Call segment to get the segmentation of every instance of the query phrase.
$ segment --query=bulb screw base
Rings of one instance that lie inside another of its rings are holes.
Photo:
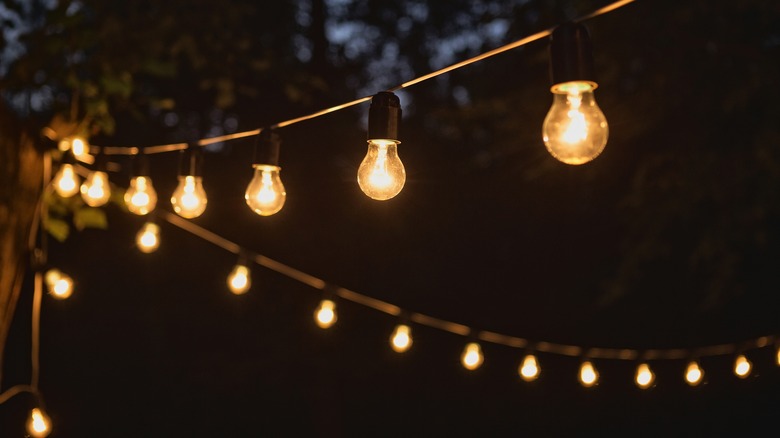
[[[368,139],[379,139],[398,140],[399,136],[399,132],[400,120],[402,113],[400,105],[400,99],[392,92],[382,91],[373,96],[369,110],[368,131]]]
[[[567,82],[578,81],[584,81],[596,84],[595,72],[592,51],[592,47],[588,30],[583,24],[569,22],[559,26],[552,32],[550,43],[550,77],[552,86]]]
[[[260,133],[255,147],[254,154],[253,164],[258,165],[268,165],[277,166],[279,165],[279,161],[281,138],[276,131],[270,128],[263,128]]]

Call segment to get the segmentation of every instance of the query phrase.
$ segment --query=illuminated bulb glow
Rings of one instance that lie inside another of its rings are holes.
[[[130,212],[139,215],[145,215],[154,210],[157,202],[157,194],[149,177],[142,176],[138,176],[131,179],[129,187],[124,196],[124,201],[127,207]]]
[[[534,355],[527,355],[524,359],[518,371],[521,378],[526,381],[532,381],[538,378],[540,372],[540,368],[537,360]]]
[[[685,375],[685,379],[688,384],[692,386],[695,386],[702,382],[703,376],[703,372],[699,366],[697,362],[693,361],[688,364]]]
[[[588,387],[594,386],[598,381],[598,374],[592,363],[590,361],[586,361],[582,363],[579,372],[579,380],[583,386]]]
[[[65,163],[61,165],[60,169],[54,179],[54,186],[55,190],[61,197],[66,198],[73,196],[79,192],[79,186],[78,177],[75,172],[73,165]]]
[[[468,370],[475,370],[481,366],[483,362],[484,358],[479,343],[471,342],[466,345],[462,354],[461,359],[462,365]]]
[[[637,368],[635,377],[635,381],[638,387],[645,389],[649,388],[654,382],[655,376],[648,365],[642,362]]]
[[[185,218],[194,218],[199,216],[205,211],[207,204],[206,192],[203,188],[202,181],[202,177],[188,176],[179,176],[179,183],[171,198],[171,203],[176,213]]]
[[[743,355],[739,355],[735,361],[734,368],[734,372],[738,377],[743,378],[748,377],[752,369],[752,363]]]
[[[159,233],[159,226],[148,221],[139,231],[136,236],[136,242],[138,249],[144,253],[151,253],[157,250],[160,242]]]
[[[776,357],[776,363],[779,367],[780,365],[780,347],[778,347]]]
[[[82,197],[87,205],[94,207],[102,206],[109,200],[111,192],[108,176],[104,171],[92,171],[82,185],[80,189]]]
[[[358,183],[362,191],[371,198],[377,200],[387,200],[396,196],[402,189],[405,183],[406,177],[405,169],[397,153],[397,140],[373,139],[368,141],[368,151],[358,170]]]
[[[65,299],[72,295],[73,289],[73,280],[67,275],[56,269],[51,269],[45,273],[44,278],[49,290],[49,293],[54,297],[58,299]]]
[[[280,177],[280,167],[269,165],[254,165],[255,172],[253,178],[247,187],[245,194],[245,200],[248,206],[257,214],[263,216],[270,216],[280,211],[284,205],[286,198],[286,192]]]
[[[27,431],[31,437],[38,438],[47,437],[51,432],[51,426],[49,418],[38,408],[31,409],[31,413],[27,423]]]
[[[243,294],[248,291],[251,285],[250,271],[248,267],[238,264],[233,269],[228,277],[227,284],[232,293],[239,295]]]
[[[411,347],[412,343],[411,331],[409,326],[403,324],[399,324],[395,329],[391,337],[390,342],[392,348],[395,352],[402,353],[406,351]]]
[[[88,154],[88,145],[85,139],[81,137],[72,137],[70,140],[70,148],[74,156],[78,159],[82,158]]]
[[[332,326],[336,322],[337,318],[335,310],[335,304],[333,301],[325,299],[320,302],[320,304],[315,312],[315,320],[317,324],[320,328],[326,329]]]
[[[596,103],[593,93],[596,84],[588,82],[567,82],[553,87],[553,104],[545,119],[543,126],[543,140],[549,152],[557,159],[567,164],[576,165],[587,163],[595,158],[603,151],[608,139],[608,125],[605,117]]]

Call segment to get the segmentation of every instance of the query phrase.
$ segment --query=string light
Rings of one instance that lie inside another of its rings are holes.
[[[469,342],[465,347],[461,356],[461,361],[463,366],[468,370],[475,370],[481,366],[484,360],[480,345],[475,342]]]
[[[79,192],[79,178],[75,171],[73,164],[64,160],[58,172],[53,179],[53,185],[55,190],[58,195],[64,198],[69,198],[75,195]]]
[[[579,380],[581,384],[585,387],[592,387],[598,383],[598,372],[590,361],[584,361],[581,365],[579,371]]]
[[[335,309],[335,303],[331,300],[327,299],[323,299],[315,311],[315,320],[317,324],[320,328],[326,329],[332,326],[337,320],[337,315]]]
[[[185,218],[191,219],[199,216],[205,211],[207,203],[207,196],[202,184],[202,152],[197,145],[192,145],[182,152],[180,161],[179,178],[179,183],[172,196],[171,203],[173,208],[176,213]]]
[[[776,363],[779,367],[780,365],[780,346],[777,347],[776,356]]]
[[[50,293],[54,298],[63,299],[70,297],[73,291],[73,281],[71,277],[57,269],[50,269],[45,274],[44,278]]]
[[[89,155],[89,146],[88,141],[84,137],[80,136],[74,136],[69,138],[70,149],[74,157],[79,160],[83,160],[85,156]]]
[[[153,222],[146,222],[136,235],[136,244],[139,250],[144,253],[150,253],[154,252],[158,249],[160,242],[160,230],[158,225]]]
[[[655,380],[655,376],[647,363],[641,363],[637,368],[635,376],[635,382],[638,387],[642,389],[646,389],[652,386]]]
[[[87,177],[80,187],[81,194],[83,199],[86,204],[92,207],[98,207],[107,203],[110,198],[111,190],[108,175],[106,171],[106,156],[103,154],[99,154],[96,159],[95,168]]]
[[[401,116],[400,99],[394,94],[390,92],[380,92],[372,98],[369,111],[368,138],[368,151],[358,170],[358,183],[362,191],[371,198],[377,200],[387,200],[396,196],[402,189],[405,183],[406,177],[405,169],[397,153],[399,123]]]
[[[49,418],[41,409],[36,407],[31,410],[26,427],[28,433],[31,437],[38,438],[42,438],[48,436],[51,432],[51,423]]]
[[[691,361],[688,365],[686,370],[685,377],[686,382],[691,386],[696,386],[700,384],[703,378],[704,373],[696,361]]]
[[[155,209],[158,197],[156,191],[153,186],[152,181],[149,175],[149,167],[148,160],[145,154],[141,153],[134,158],[134,176],[131,178],[129,187],[125,193],[124,197],[124,201],[129,211],[134,214],[139,215],[146,215]]]
[[[413,341],[411,335],[411,330],[409,326],[404,324],[398,324],[395,328],[391,336],[390,341],[391,348],[396,352],[401,353],[406,352],[411,346]]]
[[[260,134],[255,149],[254,165],[254,175],[245,192],[245,200],[248,206],[257,214],[263,216],[270,216],[280,211],[283,207],[286,200],[286,191],[280,177],[279,154],[281,140],[278,134],[270,129],[263,129]]]
[[[527,354],[524,359],[518,370],[521,378],[527,382],[533,381],[538,378],[540,373],[540,369],[538,361],[536,357],[532,354]]]
[[[735,360],[734,365],[734,372],[736,376],[743,379],[748,377],[751,372],[752,368],[752,364],[747,358],[744,354],[739,354]]]
[[[228,277],[227,282],[229,288],[232,293],[236,295],[241,295],[247,292],[251,286],[251,277],[249,268],[246,266],[245,262],[239,262],[239,264],[235,265]]]

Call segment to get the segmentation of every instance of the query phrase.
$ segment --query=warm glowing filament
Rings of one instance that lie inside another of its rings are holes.
[[[65,299],[72,295],[73,289],[73,280],[67,275],[56,269],[51,269],[44,274],[44,279],[49,289],[50,294],[54,297],[60,299]]]
[[[159,226],[151,222],[147,222],[136,235],[136,243],[139,250],[145,253],[151,253],[157,250],[160,242],[159,235]]]
[[[592,363],[590,361],[586,361],[582,363],[579,372],[579,380],[583,386],[588,387],[595,385],[598,381],[598,374]]]
[[[752,367],[752,363],[743,355],[739,355],[735,361],[734,368],[734,372],[738,377],[742,378],[746,378],[750,374]]]
[[[562,136],[563,141],[573,144],[587,140],[587,123],[584,115],[580,110],[581,102],[582,98],[577,91],[568,93],[567,98],[570,108],[567,114],[569,122]]]
[[[692,386],[696,386],[702,381],[703,377],[703,372],[696,361],[691,361],[687,367],[685,375],[685,379],[688,384]]]
[[[77,159],[81,159],[88,154],[88,145],[85,139],[81,137],[72,137],[70,140],[70,147],[73,154]]]
[[[411,347],[412,343],[411,331],[409,326],[403,324],[399,324],[395,329],[391,337],[391,346],[393,350],[399,353],[405,352]]]
[[[545,119],[543,126],[543,140],[549,152],[557,159],[568,164],[577,165],[589,162],[598,156],[603,150],[607,142],[609,129],[606,119],[597,104],[593,92],[596,84],[586,82],[576,81],[556,85],[552,88],[553,96],[553,103]]]
[[[251,285],[250,271],[248,267],[239,264],[234,267],[229,276],[227,281],[230,291],[238,296],[248,291]]]
[[[61,165],[61,167],[54,179],[54,183],[55,191],[62,197],[66,198],[74,196],[79,190],[78,178],[72,165],[67,163]]]
[[[144,215],[154,210],[157,200],[157,195],[150,178],[143,176],[138,176],[131,179],[129,187],[124,196],[125,203],[129,211],[138,215]]]
[[[49,435],[51,431],[51,426],[49,418],[38,408],[33,408],[27,423],[27,431],[32,437],[37,438],[45,437]]]
[[[540,368],[537,360],[535,356],[528,354],[524,359],[518,371],[522,379],[526,381],[532,381],[538,378],[540,372]]]
[[[104,171],[94,171],[89,174],[87,178],[81,186],[80,190],[83,198],[86,204],[93,207],[97,207],[103,205],[109,200],[111,191],[108,176]]]
[[[319,306],[315,312],[315,320],[317,324],[320,328],[326,329],[332,326],[336,322],[337,318],[335,310],[335,304],[333,301],[325,299],[326,300],[322,300]]]
[[[171,202],[175,212],[181,216],[187,218],[194,218],[200,216],[205,210],[207,203],[207,197],[202,185],[202,178],[189,175],[187,176],[179,177],[179,184],[173,194]]]
[[[649,388],[654,382],[655,376],[648,365],[642,362],[637,368],[635,377],[635,381],[638,386],[643,389]]]
[[[462,364],[466,369],[471,370],[475,370],[481,366],[484,359],[482,354],[480,344],[472,342],[466,345],[462,354],[461,359]]]
[[[380,200],[386,200],[394,197],[401,191],[405,183],[406,177],[405,169],[397,153],[397,141],[391,140],[368,140],[368,151],[358,170],[358,182],[361,189],[364,193],[373,199]]]

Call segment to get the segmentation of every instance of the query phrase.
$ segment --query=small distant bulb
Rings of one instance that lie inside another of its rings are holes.
[[[79,181],[73,165],[66,163],[61,165],[60,169],[54,178],[54,186],[55,190],[61,197],[66,198],[72,197],[79,192]]]
[[[743,378],[748,377],[752,369],[752,363],[747,359],[745,355],[739,355],[736,359],[734,365],[734,372],[738,377]]]
[[[269,165],[254,165],[255,170],[253,179],[250,182],[245,192],[245,200],[248,206],[257,214],[263,216],[270,216],[280,211],[284,205],[286,198],[286,191],[280,177],[280,167]]]
[[[524,359],[518,371],[522,379],[529,382],[537,379],[540,373],[540,368],[537,360],[534,355],[528,354]]]
[[[685,375],[685,379],[687,383],[691,386],[697,386],[702,381],[703,377],[703,372],[699,366],[697,362],[693,361],[688,364]]]
[[[111,191],[108,176],[104,171],[92,171],[82,185],[80,189],[82,197],[87,205],[94,207],[102,206],[109,200]]]
[[[557,159],[567,164],[577,165],[589,162],[598,156],[603,150],[607,142],[608,134],[608,125],[604,115],[596,103],[593,92],[595,85],[589,82],[573,81],[554,86],[552,90],[554,98],[553,104],[545,119],[543,126],[543,140],[549,152]]]
[[[776,363],[779,367],[780,365],[780,347],[778,347],[776,355]]]
[[[199,216],[205,211],[207,203],[207,196],[202,184],[202,177],[188,175],[179,177],[179,184],[173,194],[171,200],[172,205],[176,213],[185,218],[194,218]]]
[[[139,231],[136,236],[136,243],[139,250],[145,253],[152,253],[158,249],[160,241],[160,229],[158,225],[148,221]]]
[[[406,177],[405,169],[397,153],[397,147],[398,141],[373,139],[368,141],[368,151],[358,170],[358,182],[361,189],[366,195],[375,200],[387,200],[396,196],[402,189],[405,183]]]
[[[227,284],[232,293],[239,295],[243,294],[249,290],[251,283],[250,271],[248,267],[244,265],[238,264],[233,269],[228,277]]]
[[[326,299],[321,301],[318,307],[315,312],[315,320],[317,324],[320,328],[326,329],[330,327],[335,323],[337,319],[337,315],[335,309],[335,302]]]
[[[73,280],[67,275],[56,269],[50,269],[45,273],[44,278],[50,293],[54,298],[61,299],[65,299],[72,295],[73,289]]]
[[[396,327],[391,337],[390,341],[392,349],[396,352],[401,353],[407,351],[411,347],[412,343],[411,331],[409,326],[402,324],[396,325]]]
[[[579,380],[583,386],[588,387],[594,386],[598,381],[598,373],[593,365],[590,361],[586,361],[582,363],[579,372]]]
[[[461,357],[461,361],[464,367],[469,370],[475,370],[481,366],[484,360],[480,345],[474,342],[471,342],[466,345],[463,352]]]
[[[635,381],[638,386],[643,389],[649,388],[653,383],[655,378],[654,374],[646,363],[641,363],[637,368],[635,377]]]
[[[127,207],[130,212],[139,215],[145,215],[154,210],[157,200],[157,194],[152,184],[151,178],[144,176],[138,176],[132,178],[130,182],[130,186],[125,193],[124,200]]]
[[[39,408],[32,409],[26,426],[28,434],[32,437],[37,438],[42,438],[48,436],[51,432],[51,423],[49,417]]]
[[[70,147],[73,154],[78,160],[89,154],[88,147],[88,143],[84,138],[79,136],[75,136],[70,138]]]
[[[71,147],[71,145],[70,138],[67,137],[62,139],[58,142],[58,150],[62,152],[64,152],[68,151]]]

